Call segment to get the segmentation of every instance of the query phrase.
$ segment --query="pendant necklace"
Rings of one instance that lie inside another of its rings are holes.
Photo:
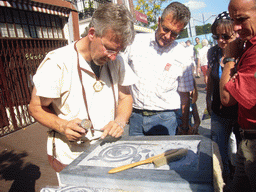
[[[98,80],[94,83],[93,87],[96,92],[100,92],[103,88],[104,83],[100,80],[98,82]]]
[[[103,88],[103,87],[105,84],[106,83],[99,79],[99,78],[96,74],[81,67],[80,68],[79,62],[78,60],[78,70],[81,71],[81,70],[88,74],[92,76],[96,79],[95,83],[93,84],[93,88],[95,91],[96,92],[100,92]],[[108,66],[107,65],[108,70],[108,74],[110,78],[111,83],[112,81],[112,77],[109,70]],[[100,71],[99,72],[100,74]]]
[[[91,68],[93,71],[95,75],[96,81],[93,85],[93,87],[96,92],[100,92],[102,90],[105,83],[103,81],[99,80],[102,67],[103,66],[100,66],[96,65],[92,60],[90,65],[91,67]]]
[[[84,88],[82,79],[82,75],[81,71],[83,70],[86,73],[96,78],[96,82],[94,83],[93,87],[95,91],[96,92],[100,92],[103,88],[104,82],[100,80],[99,79],[96,74],[99,73],[100,75],[101,70],[97,70],[99,71],[95,73],[93,73],[85,69],[80,67],[79,59],[79,55],[76,46],[77,41],[74,45],[74,47],[77,53],[77,64],[78,72],[82,88],[82,91],[85,105],[88,116],[88,118],[91,122],[91,119],[89,113],[87,101],[86,97],[86,93]],[[111,84],[113,94],[114,104],[114,119],[116,116],[116,110],[117,106],[114,87],[113,81],[110,70],[108,64],[107,65],[107,71]],[[92,124],[92,128],[93,130],[93,126]]]

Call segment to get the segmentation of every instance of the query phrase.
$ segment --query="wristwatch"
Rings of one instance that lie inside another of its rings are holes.
[[[224,65],[228,62],[236,62],[236,60],[234,58],[226,57],[223,59],[223,63]]]

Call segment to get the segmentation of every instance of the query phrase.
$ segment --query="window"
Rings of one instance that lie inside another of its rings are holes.
[[[52,38],[56,39],[60,38],[64,38],[63,29],[63,19],[59,16],[36,12],[12,9],[13,8],[0,7],[0,37],[21,38]]]

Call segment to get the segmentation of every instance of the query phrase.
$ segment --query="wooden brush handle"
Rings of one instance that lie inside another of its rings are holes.
[[[152,163],[155,159],[160,157],[164,157],[165,153],[163,153],[158,155],[157,155],[141,161],[130,164],[125,165],[115,168],[111,169],[108,173],[116,173],[130,168],[134,168],[133,167],[141,165],[146,164]]]
[[[133,168],[133,167],[145,164],[152,163],[152,159],[151,161],[147,159],[142,161],[141,161],[130,164],[124,165],[110,170],[108,173],[115,173],[128,169]]]
[[[145,164],[153,163],[153,161],[159,158],[162,158],[166,156],[167,155],[174,153],[178,151],[177,149],[171,149],[173,150],[169,150],[164,153],[162,153],[158,155],[148,158],[148,159],[137,162],[131,164],[125,165],[115,168],[111,169],[108,173],[116,173],[130,168],[134,168],[133,167]]]

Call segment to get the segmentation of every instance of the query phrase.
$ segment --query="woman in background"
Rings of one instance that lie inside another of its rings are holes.
[[[207,39],[203,39],[201,43],[202,44],[202,48],[198,50],[198,62],[201,67],[201,71],[203,72],[204,80],[206,87],[205,89],[207,89],[207,81],[208,77],[207,75],[208,61],[207,54],[209,49],[208,45],[208,41]]]
[[[228,184],[231,182],[232,177],[231,170],[235,164],[234,159],[237,148],[237,143],[235,138],[234,140],[234,134],[231,136],[232,131],[238,131],[239,127],[237,120],[237,105],[229,107],[222,106],[220,99],[219,84],[220,78],[222,74],[223,67],[224,50],[228,43],[234,40],[237,36],[234,30],[233,26],[233,22],[229,16],[228,12],[223,12],[216,18],[211,28],[213,38],[217,41],[217,45],[209,49],[208,54],[208,74],[207,91],[206,100],[208,113],[211,115],[211,124],[212,140],[218,144],[222,160],[223,166],[223,178],[225,183]],[[232,154],[232,158],[229,158],[228,154],[229,148],[227,147],[231,147]],[[229,146],[229,143],[233,143],[233,145]],[[233,138],[232,142],[228,141]]]

